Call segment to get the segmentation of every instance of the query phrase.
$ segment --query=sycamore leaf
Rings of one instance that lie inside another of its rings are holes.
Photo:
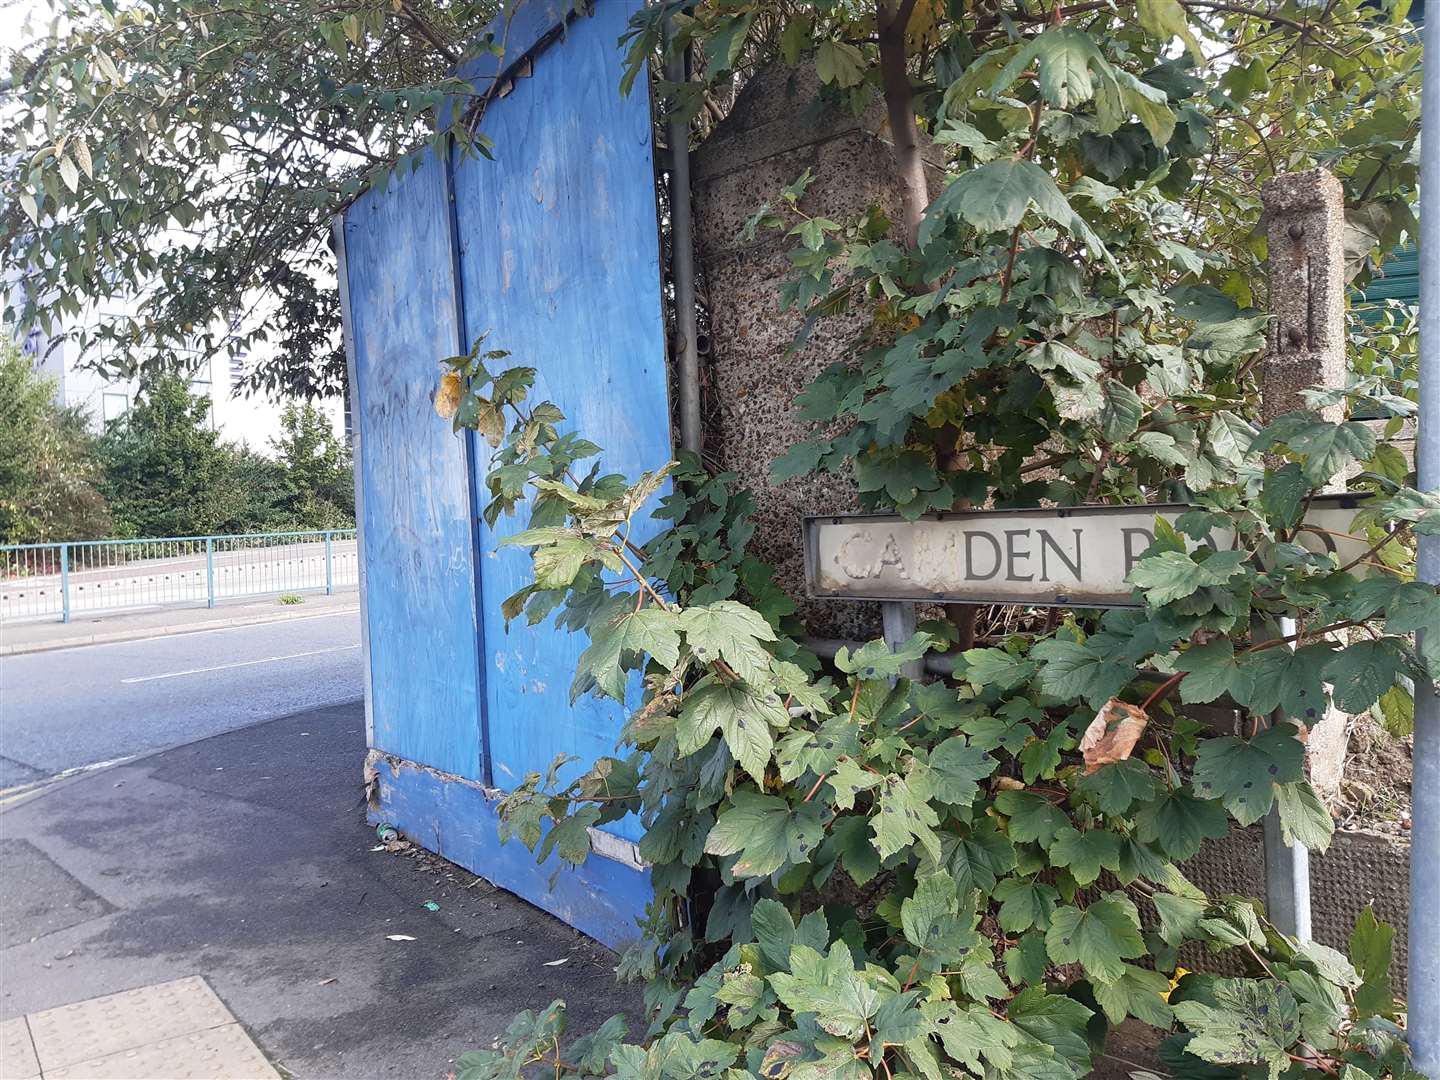
[[[1032,657],[1043,662],[1037,681],[1044,693],[1060,700],[1071,701],[1080,698],[1099,708],[1135,677],[1135,666],[1122,658],[1089,649],[1084,645],[1058,637],[1037,643],[1031,650]]]
[[[1158,844],[1173,861],[1181,862],[1195,856],[1205,839],[1217,839],[1226,835],[1229,827],[1223,807],[1214,800],[1196,798],[1186,786],[1163,792],[1154,802],[1142,808],[1135,816],[1137,835],[1144,842]]]
[[[968,806],[979,792],[979,782],[992,774],[998,766],[998,761],[982,750],[968,744],[964,736],[956,735],[937,745],[929,754],[929,764],[936,777],[937,797],[950,805]]]
[[[1078,747],[1084,757],[1086,774],[1094,774],[1101,766],[1127,760],[1149,721],[1148,714],[1138,706],[1111,698],[1097,713],[1084,732]]]
[[[1188,1053],[1212,1063],[1229,1065],[1262,1064],[1268,1065],[1270,1077],[1275,1080],[1290,1068],[1289,1048],[1301,1037],[1299,1010],[1293,993],[1287,986],[1270,980],[1218,979],[1212,983],[1213,1005],[1187,1000],[1173,1006],[1174,1014],[1193,1035],[1185,1048]]]
[[[1354,643],[1333,654],[1324,668],[1324,676],[1333,686],[1333,699],[1339,707],[1353,714],[1362,713],[1376,703],[1406,670],[1406,656],[1400,643],[1397,639],[1382,638]]]
[[[1047,849],[1052,865],[1067,868],[1076,882],[1082,886],[1089,885],[1097,879],[1102,868],[1113,870],[1119,867],[1120,837],[1115,833],[1100,829],[1082,832],[1067,826],[1059,831]]]
[[[1035,927],[1041,930],[1047,929],[1059,899],[1059,894],[1053,887],[1041,882],[1011,876],[998,883],[993,894],[993,899],[1001,904],[998,917],[1001,928],[1010,933],[1017,933]]]
[[[1126,966],[1122,960],[1142,955],[1144,951],[1138,916],[1127,899],[1106,899],[1093,902],[1086,909],[1066,905],[1054,913],[1045,941],[1050,960],[1057,964],[1079,963],[1092,979],[1100,983],[1110,983],[1122,977]]]
[[[871,818],[874,847],[884,860],[913,843],[917,843],[937,861],[941,854],[940,840],[935,830],[940,818],[928,801],[933,794],[933,780],[929,768],[915,760],[904,777],[894,774],[885,778],[878,801],[878,811]]]
[[[1365,423],[1357,421],[1334,423],[1321,420],[1308,412],[1298,411],[1281,415],[1261,430],[1250,447],[1257,452],[1283,445],[1302,458],[1301,467],[1304,478],[1314,487],[1322,486],[1353,461],[1366,461],[1373,457],[1376,449],[1376,435]]]
[[[848,946],[842,941],[835,941],[825,956],[805,944],[792,947],[789,965],[791,971],[772,974],[768,979],[782,1002],[796,1013],[814,1013],[819,1026],[830,1034],[850,1040],[859,1038],[880,1006],[879,993],[857,972]]]
[[[997,810],[1009,818],[1008,834],[1012,840],[1022,842],[1035,841],[1047,847],[1063,829],[1070,827],[1068,815],[1040,795],[1026,791],[1004,790],[996,795],[994,803]]]
[[[1189,554],[1172,550],[1166,550],[1139,560],[1129,575],[1129,582],[1143,591],[1149,606],[1158,607],[1192,595],[1200,589],[1224,584],[1242,570],[1248,555],[1245,551],[1227,551],[1211,553],[1208,558],[1198,561]]]
[[[783,799],[745,790],[735,792],[730,806],[721,811],[706,840],[705,852],[721,856],[740,854],[740,858],[729,869],[734,878],[767,877],[788,862],[805,863],[825,832],[819,807],[809,803],[795,810]]]
[[[1151,899],[1160,920],[1160,936],[1169,945],[1176,948],[1185,940],[1194,936],[1205,914],[1208,902],[1203,898],[1177,895],[1168,893],[1155,893]]]
[[[1032,205],[1042,215],[1083,241],[1095,252],[1105,252],[1103,244],[1080,215],[1074,211],[1047,171],[1035,163],[1021,159],[1006,157],[967,171],[951,182],[927,210],[920,231],[920,244],[925,245],[954,217],[958,217],[980,232],[1008,231],[1018,225]]]
[[[1172,1022],[1172,1015],[1164,996],[1171,991],[1169,979],[1160,972],[1126,964],[1121,978],[1111,983],[1097,983],[1094,987],[1096,1001],[1112,1024],[1119,1024],[1128,1016],[1133,1016],[1145,1023],[1166,1030]]]
[[[1233,736],[1208,739],[1199,743],[1193,775],[1196,791],[1204,797],[1218,797],[1241,825],[1253,824],[1266,814],[1274,803],[1276,785],[1294,783],[1303,779],[1304,746],[1288,726],[1267,728],[1249,742]]]
[[[1245,663],[1243,655],[1237,660],[1233,644],[1229,638],[1220,638],[1182,652],[1175,666],[1188,674],[1180,683],[1180,699],[1187,704],[1207,703],[1228,694],[1237,704],[1244,706],[1250,701],[1253,684],[1251,667]]]
[[[821,41],[816,52],[816,69],[821,81],[845,89],[858,85],[865,78],[865,63],[863,55],[857,47],[847,42],[826,39]]]
[[[1328,848],[1334,833],[1334,821],[1310,784],[1304,780],[1296,783],[1277,785],[1276,793],[1283,839],[1287,845],[1298,843],[1311,850],[1323,853]]]
[[[1266,716],[1278,708],[1285,716],[1312,723],[1324,714],[1326,690],[1323,674],[1334,653],[1334,646],[1326,641],[1307,645],[1295,650],[1283,647],[1275,647],[1245,654],[1243,663],[1250,671],[1251,690],[1248,705],[1252,712]]]
[[[771,655],[761,642],[775,641],[775,633],[763,616],[751,608],[732,600],[721,600],[710,604],[688,607],[679,614],[680,627],[685,633],[689,644],[701,660],[723,659],[742,679],[762,686],[768,682]]]
[[[676,734],[678,749],[682,755],[695,754],[719,729],[736,761],[758,782],[763,783],[773,747],[773,728],[782,730],[789,726],[789,715],[773,692],[759,691],[744,683],[722,683],[714,680],[686,694],[683,699]]]

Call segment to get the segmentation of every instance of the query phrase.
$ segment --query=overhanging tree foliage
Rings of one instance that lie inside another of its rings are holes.
[[[0,261],[20,279],[11,318],[70,333],[90,359],[132,372],[173,364],[177,349],[252,351],[260,339],[279,344],[276,359],[250,373],[253,386],[311,396],[334,392],[344,379],[343,356],[338,353],[338,301],[327,242],[329,221],[368,182],[382,178],[420,144],[440,139],[432,122],[445,95],[481,96],[490,86],[462,84],[449,73],[467,58],[501,46],[480,33],[503,6],[500,0],[342,0],[338,3],[282,0],[150,0],[120,5],[83,0],[55,3],[53,29],[11,55],[0,117],[4,213],[0,220]],[[89,303],[137,299],[134,315],[92,327],[75,326],[75,318]],[[451,133],[465,147],[483,148],[459,123]]]

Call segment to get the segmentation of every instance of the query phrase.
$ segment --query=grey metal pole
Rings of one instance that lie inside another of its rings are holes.
[[[71,602],[69,584],[69,544],[62,544],[60,550],[61,587],[62,595],[62,622],[68,624],[71,620]]]
[[[207,596],[207,607],[212,608],[216,606],[214,563],[214,539],[208,536],[205,540],[206,564]]]
[[[671,118],[668,127],[670,179],[669,183],[672,269],[674,297],[680,443],[682,448],[699,454],[702,446],[699,359],[697,337],[688,122]],[[688,81],[687,57],[680,53],[667,58],[665,66],[666,79],[674,84]]]
[[[1412,800],[1411,873],[1408,936],[1408,1033],[1415,1066],[1423,1075],[1440,1076],[1440,904],[1435,901],[1440,892],[1440,699],[1432,682],[1416,681]],[[1416,456],[1419,490],[1440,490],[1440,129],[1434,122],[1440,115],[1440,15],[1432,15],[1424,29],[1420,219],[1420,307],[1419,408]],[[1417,578],[1431,584],[1440,584],[1440,536],[1431,535],[1418,539]],[[1438,627],[1420,633],[1438,633]]]
[[[1309,850],[1300,842],[1286,843],[1281,825],[1278,806],[1274,806],[1263,820],[1263,838],[1265,867],[1266,913],[1278,929],[1304,942],[1312,939],[1312,925]],[[1259,641],[1273,637],[1263,621],[1257,618],[1252,621],[1252,640]],[[1287,637],[1295,633],[1296,627],[1294,619],[1282,618],[1278,620],[1278,636]],[[1272,725],[1285,719],[1284,714],[1277,711],[1268,721]]]
[[[334,591],[333,558],[332,545],[332,534],[329,530],[324,532],[326,594],[331,595]]]

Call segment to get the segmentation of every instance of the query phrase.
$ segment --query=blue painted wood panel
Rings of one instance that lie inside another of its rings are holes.
[[[362,521],[374,747],[463,777],[482,777],[476,591],[471,506],[465,444],[432,409],[441,358],[454,354],[459,339],[449,216],[444,180],[445,162],[427,151],[418,170],[362,197],[345,213],[345,258],[358,407],[359,461],[365,513]]]
[[[536,396],[559,404],[570,426],[605,449],[604,470],[633,476],[669,461],[671,450],[648,86],[642,77],[627,98],[618,93],[624,58],[616,43],[641,0],[599,0],[592,15],[573,18],[563,41],[536,55],[530,77],[517,80],[513,93],[490,104],[480,128],[494,141],[495,163],[456,160],[454,178],[467,342],[488,331],[488,346],[512,351],[510,362],[538,368]],[[532,579],[527,552],[496,546],[499,538],[524,526],[512,518],[481,532],[479,548],[489,745],[493,782],[505,789],[565,751],[587,762],[612,751],[623,717],[619,705],[586,697],[572,708],[567,696],[584,638],[550,626],[503,625],[500,602]],[[490,451],[482,439],[476,442],[477,468],[483,473]],[[642,523],[635,536],[642,541],[656,531]],[[637,837],[631,821],[616,831]]]
[[[446,779],[410,766],[379,762],[378,769],[380,807],[369,812],[370,821],[393,823],[409,838],[539,906],[613,949],[620,950],[641,936],[636,921],[653,895],[649,873],[600,856],[592,856],[578,871],[553,856],[544,864],[538,863],[534,854],[516,841],[500,844],[495,798],[476,785]]]

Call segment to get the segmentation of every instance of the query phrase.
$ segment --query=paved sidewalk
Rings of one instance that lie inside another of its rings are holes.
[[[108,642],[133,640],[358,610],[360,597],[354,587],[329,595],[322,593],[302,593],[303,603],[283,605],[277,597],[224,602],[213,608],[202,606],[177,607],[85,616],[67,624],[56,620],[0,621],[0,656],[57,649]]]
[[[623,1008],[638,1028],[638,990],[615,985],[613,954],[526,903],[419,849],[385,850],[365,821],[361,767],[364,754],[363,707],[357,700],[234,731],[126,764],[61,781],[0,810],[0,1022],[114,993],[200,975],[282,1076],[328,1078],[398,1077],[441,1080],[463,1050],[490,1045],[519,1010],[567,998],[573,1031],[583,1033]]]
[[[142,1077],[182,1077],[209,1080],[279,1080],[279,1074],[202,977],[194,976],[38,1012],[0,1023],[0,1080],[124,1080]]]

